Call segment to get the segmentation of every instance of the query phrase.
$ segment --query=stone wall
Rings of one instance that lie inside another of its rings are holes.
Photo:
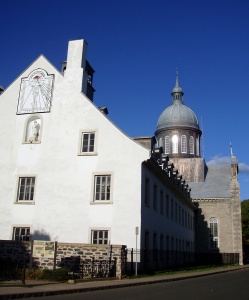
[[[33,245],[33,241],[26,242],[6,241],[1,240],[0,243],[0,258],[10,259],[10,260],[24,264],[24,261],[28,267],[32,268],[53,269],[58,268],[62,266],[66,266],[75,257],[80,257],[80,261],[90,260],[94,257],[95,260],[117,259],[116,272],[116,277],[121,279],[124,274],[126,258],[126,246],[120,245],[99,245],[71,243],[59,243],[55,242],[55,247],[54,258],[33,257],[32,254]]]

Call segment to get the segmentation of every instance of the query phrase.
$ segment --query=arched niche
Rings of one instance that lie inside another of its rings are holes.
[[[42,119],[40,115],[33,115],[27,119],[25,126],[24,143],[40,143],[41,141],[42,122]]]

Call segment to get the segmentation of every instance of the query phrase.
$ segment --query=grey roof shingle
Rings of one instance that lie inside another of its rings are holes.
[[[207,174],[204,182],[193,182],[188,184],[191,188],[191,196],[193,199],[202,198],[217,198],[230,197],[231,195],[230,188],[230,184],[232,176],[231,171],[231,166],[228,164],[223,164],[217,165],[211,164],[207,166]]]

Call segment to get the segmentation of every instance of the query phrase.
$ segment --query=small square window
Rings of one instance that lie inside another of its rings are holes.
[[[92,244],[108,244],[108,230],[92,230],[91,235]]]
[[[21,177],[19,178],[18,191],[17,198],[17,202],[28,201],[33,201],[34,199],[35,178],[36,177]]]
[[[13,229],[13,233],[12,240],[17,241],[29,241],[30,239],[30,227],[14,227]]]

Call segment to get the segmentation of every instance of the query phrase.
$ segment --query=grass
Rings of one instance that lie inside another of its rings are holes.
[[[136,276],[134,275],[128,277],[129,279],[140,278],[156,276],[161,276],[179,274],[190,273],[197,272],[215,270],[224,269],[230,267],[236,267],[237,265],[210,265],[206,266],[199,266],[186,268],[182,268],[169,270],[165,270],[157,271],[149,273],[141,273]]]

